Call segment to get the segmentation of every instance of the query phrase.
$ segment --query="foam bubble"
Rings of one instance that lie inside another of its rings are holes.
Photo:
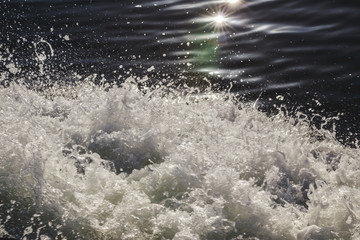
[[[58,89],[47,90],[54,94],[50,98],[16,84],[0,90],[0,115],[1,131],[0,168],[2,189],[11,193],[4,201],[16,200],[7,209],[14,217],[17,209],[27,206],[37,215],[25,216],[19,227],[26,236],[42,236],[43,240],[54,236],[71,238],[78,237],[117,239],[233,239],[251,238],[270,239],[321,239],[325,236],[329,238],[350,239],[356,237],[359,230],[360,198],[358,149],[345,148],[328,134],[323,141],[313,141],[311,131],[306,123],[297,123],[280,115],[269,118],[249,105],[233,104],[228,95],[209,92],[201,95],[185,94],[173,89],[140,90],[133,79],[129,79],[120,87],[105,88],[88,84],[70,87],[69,91],[75,94],[70,98]],[[5,225],[6,231],[13,234],[11,227],[16,218],[12,217]],[[31,216],[33,220],[32,226],[26,225]]]

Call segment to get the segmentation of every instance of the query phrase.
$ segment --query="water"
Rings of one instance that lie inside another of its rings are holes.
[[[359,5],[354,1],[241,1],[237,2],[164,0],[151,1],[1,1],[0,60],[0,116],[0,237],[21,239],[358,239],[360,230],[359,151],[357,147],[359,106],[359,68]]]
[[[309,114],[317,113],[330,117],[342,114],[340,122],[337,126],[337,136],[343,143],[352,145],[355,138],[348,133],[358,134],[357,118],[359,114],[359,71],[358,67],[359,57],[359,4],[354,1],[310,1],[300,0],[289,3],[284,1],[239,1],[232,4],[225,1],[163,1],[2,1],[1,34],[2,54],[6,64],[13,63],[22,70],[14,75],[29,78],[28,72],[42,72],[41,66],[45,68],[47,76],[57,81],[60,74],[63,79],[72,80],[77,73],[84,77],[94,73],[103,74],[108,81],[118,80],[119,72],[124,73],[144,75],[150,73],[146,70],[154,66],[156,70],[151,72],[153,80],[165,78],[178,79],[178,75],[192,83],[205,76],[227,89],[232,81],[231,91],[254,101],[261,94],[259,103],[264,103],[265,110],[272,112],[268,106],[286,104],[289,111],[295,112],[300,110]],[[12,71],[2,65],[3,74],[1,79],[14,79],[13,75],[6,75]],[[216,17],[219,13],[225,16],[224,22],[216,24]],[[277,101],[276,95],[284,95],[284,101]],[[318,118],[314,124],[320,125]],[[33,78],[39,78],[37,73]]]

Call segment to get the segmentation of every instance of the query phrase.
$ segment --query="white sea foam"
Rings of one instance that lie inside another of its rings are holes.
[[[328,133],[323,141],[315,141],[307,123],[297,123],[280,115],[270,118],[250,106],[237,105],[220,94],[210,93],[199,96],[163,89],[140,91],[132,79],[128,79],[120,88],[114,87],[106,90],[99,86],[84,85],[73,87],[61,93],[60,88],[46,91],[53,94],[50,98],[15,84],[0,90],[0,180],[3,191],[12,193],[6,197],[2,196],[2,204],[15,198],[8,212],[9,220],[1,219],[3,235],[14,234],[7,222],[12,221],[14,209],[22,207],[21,202],[29,201],[36,214],[28,217],[29,221],[17,227],[22,230],[20,237],[48,239],[56,236],[70,239],[73,235],[78,239],[255,239],[359,239],[360,195],[360,171],[359,150],[346,148],[337,142]],[[48,231],[53,228],[52,236]]]

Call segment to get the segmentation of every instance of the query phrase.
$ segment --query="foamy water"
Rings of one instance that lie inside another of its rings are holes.
[[[359,149],[344,146],[358,146],[359,55],[359,3],[339,1],[240,1],[206,0],[197,2],[184,0],[146,1],[20,1],[3,1],[0,10],[0,155],[0,238],[49,240],[54,239],[175,240],[296,239],[301,240],[360,239],[360,158]],[[272,113],[281,105],[280,114],[269,116],[257,110],[260,106]]]
[[[0,152],[1,222],[0,235],[22,239],[208,239],[360,239],[360,172],[359,149],[346,148],[335,140],[331,134],[325,131],[313,132],[299,114],[299,119],[289,119],[281,115],[270,117],[256,110],[255,104],[234,103],[228,93],[214,93],[209,90],[202,94],[191,93],[161,86],[140,90],[134,80],[130,78],[120,87],[106,87],[87,83],[69,87],[56,87],[40,92],[30,90],[19,84],[12,84],[7,88],[0,89]],[[324,140],[318,141],[317,135],[323,136]]]

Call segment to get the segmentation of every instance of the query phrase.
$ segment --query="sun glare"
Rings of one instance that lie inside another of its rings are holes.
[[[237,12],[240,8],[244,7],[243,2],[244,4],[243,0],[221,0],[222,3],[227,3],[214,7],[210,7],[210,8],[206,10],[208,15],[204,15],[201,21],[203,22],[207,22],[208,23],[204,26],[206,27],[210,27],[213,31],[220,32],[225,32],[230,28],[232,28],[231,24],[235,21],[234,20],[233,14]]]
[[[224,18],[223,14],[219,13],[219,14],[215,16],[213,21],[217,24],[223,24],[225,20],[225,16]]]
[[[209,23],[206,25],[209,26],[214,30],[218,32],[223,32],[227,26],[228,24],[229,18],[227,13],[222,11],[218,9],[219,10],[214,10],[214,11],[210,17],[209,15]]]

